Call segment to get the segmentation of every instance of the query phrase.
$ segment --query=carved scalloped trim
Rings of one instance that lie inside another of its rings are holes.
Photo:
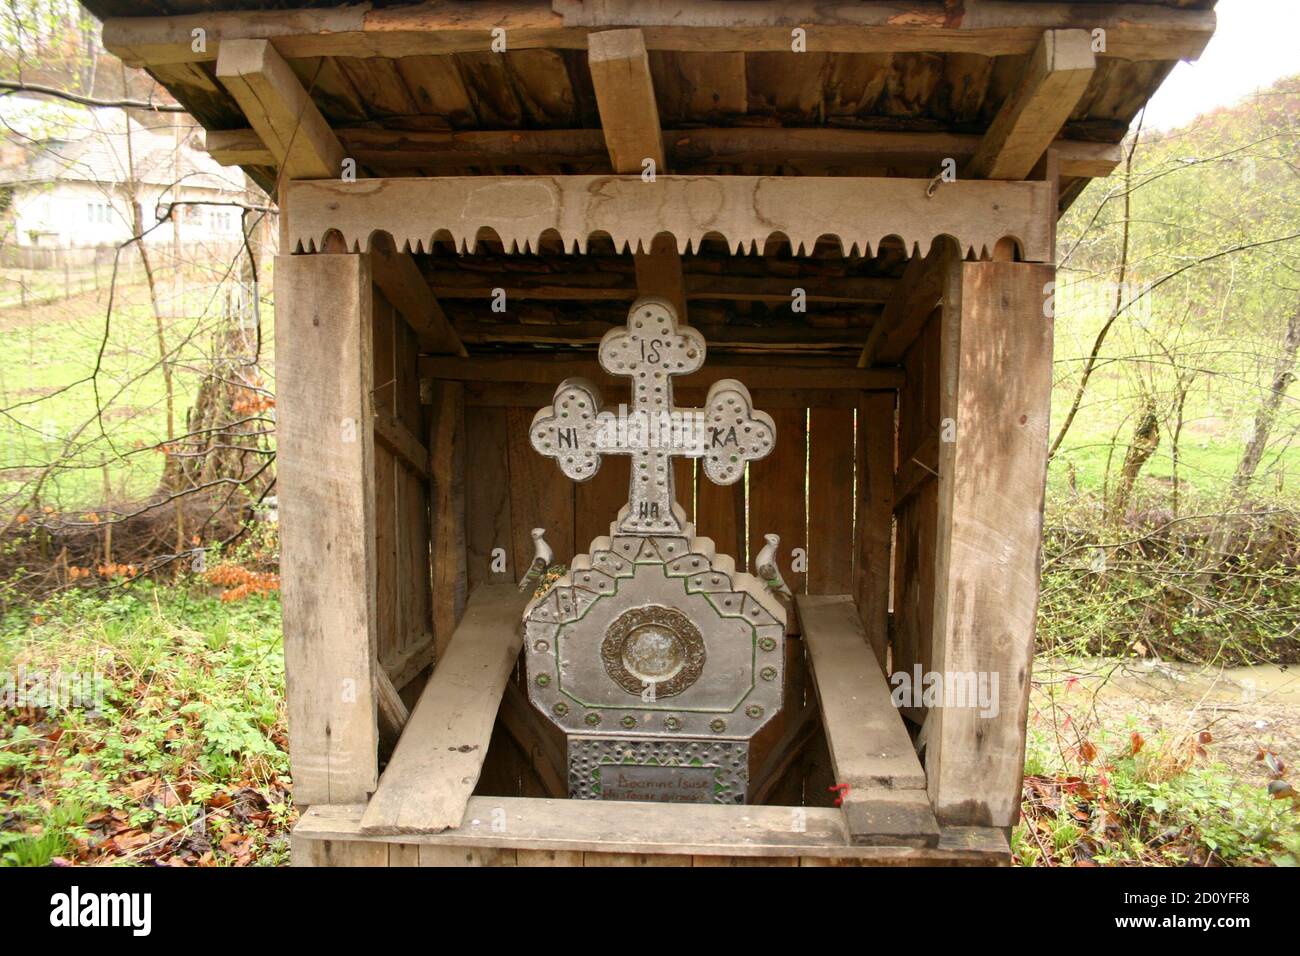
[[[1047,182],[960,181],[931,187],[929,180],[835,177],[661,177],[649,184],[636,177],[598,176],[518,177],[456,177],[299,181],[287,185],[289,248],[303,253],[321,250],[331,232],[340,235],[349,251],[369,251],[376,235],[385,234],[401,251],[424,253],[443,240],[469,255],[481,237],[492,236],[511,254],[535,253],[544,235],[559,239],[567,251],[584,254],[593,235],[607,236],[619,252],[647,251],[657,236],[672,235],[683,253],[697,251],[706,238],[721,238],[733,253],[758,253],[773,236],[787,239],[796,255],[809,255],[820,238],[837,242],[843,254],[871,256],[886,238],[896,238],[914,253],[924,253],[939,236],[956,240],[966,257],[988,258],[1002,240],[1014,241],[1025,261],[1052,261],[1051,233],[1055,215],[1052,190]]]

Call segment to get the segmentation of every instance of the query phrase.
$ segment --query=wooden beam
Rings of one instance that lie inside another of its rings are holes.
[[[439,299],[490,299],[497,289],[503,289],[508,300],[631,301],[639,296],[637,286],[619,273],[603,271],[580,273],[531,275],[514,272],[487,272],[472,270],[441,269],[425,273],[432,290]],[[883,303],[887,301],[897,285],[897,280],[885,277],[817,276],[766,277],[687,272],[684,276],[687,300],[748,301],[777,305],[790,305],[793,289],[803,289],[807,302],[828,304]]]
[[[378,237],[371,245],[373,278],[390,304],[394,306],[416,333],[422,351],[435,354],[468,355],[466,350],[415,262],[409,254],[398,252],[388,237]]]
[[[733,128],[665,130],[664,137],[669,162],[676,170],[698,164],[745,166],[783,164],[844,167],[865,166],[921,167],[932,171],[943,159],[954,158],[960,169],[977,152],[982,136],[943,132],[904,132],[826,128],[777,128],[737,127]],[[1076,177],[1105,177],[1123,160],[1120,145],[1058,138],[1052,145],[1060,154],[1062,175]]]
[[[466,435],[464,385],[457,382],[439,381],[433,383],[433,403],[429,433],[432,452],[430,494],[430,511],[432,542],[432,612],[436,659],[440,660],[450,643],[464,612],[469,587],[466,544]]]
[[[925,722],[927,781],[940,823],[1010,827],[1019,817],[1027,715],[1039,589],[1039,557],[1052,377],[1052,320],[1043,316],[1043,289],[1055,277],[1052,265],[1005,262],[965,262],[950,274],[951,289],[945,291],[939,382],[939,416],[956,422],[955,442],[939,442],[938,541],[931,558],[934,563],[932,658],[929,668],[950,680],[965,678],[965,703],[930,708]],[[974,680],[983,680],[986,700],[971,700]]]
[[[893,501],[895,509],[899,508],[926,483],[938,477],[939,460],[938,433],[932,433],[916,450],[906,455],[900,465],[894,481]]]
[[[950,241],[941,237],[934,242],[926,256],[914,255],[909,261],[898,286],[884,308],[881,319],[871,330],[859,358],[859,367],[898,363],[931,314],[940,305],[948,268],[961,260],[961,254]]]
[[[559,0],[555,11],[550,0],[498,0],[490,5],[445,0],[441,2],[376,8],[364,5],[315,9],[213,12],[171,17],[123,17],[104,20],[103,46],[133,67],[215,60],[221,45],[237,38],[272,39],[286,58],[325,56],[389,57],[482,52],[491,49],[494,29],[505,29],[511,49],[586,49],[590,32],[615,27],[642,27],[647,49],[713,52],[760,51],[789,52],[793,27],[807,29],[809,52],[853,53],[958,52],[992,57],[1031,54],[1044,29],[1105,29],[1108,56],[1132,60],[1196,59],[1214,32],[1214,12],[1131,3],[1010,2],[986,0],[955,17],[943,0],[913,0],[904,3],[827,5],[811,0],[793,3],[772,0],[723,6],[691,0],[652,5],[626,0],[595,5]],[[205,44],[195,44],[193,30],[204,29]]]
[[[1025,261],[1049,261],[1055,253],[1049,242],[1055,189],[1046,182],[988,182],[963,179],[943,185],[941,203],[927,197],[928,180],[839,177],[667,176],[650,185],[633,176],[488,176],[373,179],[355,183],[325,180],[289,183],[286,191],[292,207],[285,250],[319,248],[328,232],[338,229],[351,249],[367,246],[374,231],[388,232],[400,249],[429,250],[436,236],[445,236],[459,249],[472,249],[480,228],[492,228],[507,249],[536,250],[545,231],[555,230],[566,249],[586,252],[590,235],[606,231],[618,250],[648,248],[659,234],[674,236],[680,250],[698,249],[708,234],[718,233],[732,250],[761,249],[775,232],[785,234],[797,254],[806,255],[822,236],[837,236],[844,251],[868,255],[885,236],[896,236],[908,247],[928,247],[937,234],[958,238],[963,255],[990,253],[1005,236],[1015,236]],[[654,190],[655,203],[646,203],[646,190]]]
[[[1084,30],[1050,30],[1045,32],[1018,83],[999,110],[966,170],[967,175],[987,179],[1018,180],[1026,177],[1055,139],[1089,85],[1096,66],[1090,33]]]
[[[395,746],[405,725],[409,718],[409,711],[393,683],[383,668],[379,667],[373,670],[376,686],[376,690],[380,736],[390,746]]]
[[[373,387],[370,326],[373,304],[367,255],[297,256],[276,257],[275,277],[277,312],[278,481],[282,540],[282,608],[289,722],[292,729],[290,756],[296,799],[300,805],[362,801],[374,790],[377,774],[376,627],[373,592],[367,587],[373,576],[373,438],[369,403]]]
[[[751,388],[895,390],[902,385],[903,378],[900,369],[859,369],[842,362],[803,359],[796,362],[756,363],[735,360],[725,356],[710,356],[708,363],[699,371],[675,380],[675,388],[704,388],[725,377],[744,381]],[[583,377],[612,392],[623,382],[602,370],[594,357],[529,358],[478,356],[466,359],[422,357],[420,361],[421,377],[454,381],[520,383],[555,385],[569,377]]]
[[[899,791],[872,789],[850,790],[843,798],[842,806],[853,842],[858,845],[934,847],[940,842],[941,832],[927,794],[922,789]]]
[[[656,100],[644,38],[639,30],[612,30],[590,34],[588,62],[612,169],[616,174],[643,175],[649,170],[656,176],[668,173]],[[634,250],[636,284],[639,296],[659,296],[672,303],[681,321],[687,321],[686,293],[681,260],[673,237],[656,236]]]
[[[877,865],[1008,865],[1010,853],[1005,835],[997,829],[958,827],[942,830],[937,847],[851,846],[842,812],[834,808],[665,804],[648,805],[629,802],[478,796],[470,798],[461,826],[441,833],[389,837],[366,834],[361,826],[364,805],[313,806],[293,829],[294,865],[402,865],[408,848],[417,848],[420,864],[492,865],[552,865],[561,859],[573,865],[609,865],[611,861],[649,865],[671,860],[687,865],[730,858],[747,862],[793,858],[800,866]],[[495,819],[503,821],[504,827],[485,826]],[[390,858],[401,849],[397,864]]]
[[[939,839],[939,830],[925,792],[926,779],[879,663],[865,633],[853,598],[846,595],[797,595],[796,601],[837,784],[847,785],[842,804],[852,843],[860,845],[896,845],[935,846]]]
[[[436,833],[458,825],[480,774],[504,688],[518,656],[522,641],[521,614],[528,598],[510,584],[481,586],[470,598],[464,616],[447,651],[427,683],[395,751],[364,814],[361,825],[363,832],[395,834]]]
[[[401,420],[388,411],[376,409],[373,414],[373,422],[375,438],[404,462],[425,480],[429,479],[429,454],[422,442],[414,436]]]
[[[865,324],[825,328],[811,324],[785,322],[759,326],[753,326],[734,323],[702,325],[697,326],[713,347],[737,349],[755,349],[822,352],[839,349],[855,349],[864,336]],[[596,320],[547,325],[518,322],[465,321],[458,321],[459,334],[464,342],[474,345],[494,343],[509,344],[535,343],[563,347],[597,344],[612,325]],[[875,321],[875,310],[863,309],[869,321]]]
[[[879,789],[913,790],[926,788],[926,779],[906,729],[891,699],[891,690],[864,631],[853,598],[847,595],[796,595],[796,603],[833,762],[836,782],[847,784],[853,789]]]
[[[340,179],[346,152],[288,64],[267,40],[235,40],[224,44],[217,65],[217,75],[238,102],[257,135],[269,149],[284,179]],[[410,256],[396,252],[390,241],[372,243],[372,278],[416,332],[425,351],[465,355],[465,351]]]
[[[264,143],[256,131],[250,128],[230,130],[207,130],[202,133],[202,149],[217,163],[224,166],[276,166],[278,161],[272,152]]]
[[[912,167],[929,170],[950,156],[962,167],[973,157],[983,137],[969,134],[806,128],[737,127],[665,130],[662,138],[669,168],[722,165],[754,166],[796,164],[799,168],[873,166]],[[604,165],[610,159],[602,130],[418,131],[336,127],[335,132],[347,153],[364,166],[449,170],[518,163],[533,167],[566,164]],[[1051,145],[1059,153],[1061,176],[1068,178],[1107,177],[1123,158],[1119,144],[1059,139]],[[275,166],[277,161],[253,129],[207,131],[204,149],[221,165]]]
[[[612,168],[618,174],[641,174],[645,160],[653,160],[656,173],[666,172],[662,136],[647,52],[641,30],[610,30],[591,34],[589,38],[588,62]]]
[[[680,322],[685,323],[689,321],[686,288],[681,257],[677,254],[676,244],[671,236],[657,236],[652,240],[648,252],[634,254],[635,273],[638,297],[653,296],[664,298],[673,304]]]
[[[517,408],[531,405],[542,406],[552,400],[556,385],[505,383],[465,383],[465,398],[467,407],[484,408]],[[767,409],[854,408],[860,395],[857,390],[841,389],[750,389],[756,407]],[[706,400],[707,389],[694,387],[675,390],[674,396],[683,406],[700,408]],[[700,484],[699,493],[708,497],[719,487],[704,479]],[[735,488],[727,488],[725,496],[729,502],[732,497],[738,498],[743,506],[743,496],[731,495]],[[726,534],[722,530],[705,535],[716,539]],[[743,509],[738,512],[743,527]]]
[[[270,151],[285,178],[296,179],[340,178],[345,153],[326,121],[309,97],[291,68],[267,40],[230,40],[222,45],[216,68],[217,77],[236,101],[263,143]]]

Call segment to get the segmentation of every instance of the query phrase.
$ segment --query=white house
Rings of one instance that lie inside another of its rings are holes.
[[[4,241],[26,247],[69,249],[118,245],[133,235],[131,196],[138,196],[147,244],[200,244],[227,245],[240,242],[240,209],[234,204],[244,201],[242,174],[219,166],[206,153],[189,146],[187,129],[179,140],[171,129],[149,129],[117,110],[85,111],[86,121],[75,131],[39,141],[23,165],[0,169],[0,191],[11,190],[2,229]],[[179,233],[171,221],[159,222],[173,202]]]

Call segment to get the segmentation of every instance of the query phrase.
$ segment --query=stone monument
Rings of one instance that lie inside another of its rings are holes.
[[[530,427],[530,443],[541,454],[555,459],[566,476],[579,482],[593,478],[606,454],[631,456],[629,495],[606,536],[596,538],[547,591],[531,601],[524,613],[529,700],[566,733],[571,798],[743,804],[747,794],[750,739],[782,706],[786,609],[758,578],[736,570],[733,557],[717,553],[711,539],[696,536],[674,494],[673,457],[697,458],[707,478],[724,485],[743,479],[747,463],[769,454],[777,438],[771,416],[753,409],[747,388],[736,380],[715,382],[702,408],[676,408],[673,401],[672,378],[700,370],[707,350],[701,333],[678,322],[673,306],[664,299],[644,298],[632,305],[626,325],[609,331],[599,344],[599,363],[608,373],[630,379],[633,402],[607,410],[594,383],[579,378],[562,381],[550,406],[538,412]]]

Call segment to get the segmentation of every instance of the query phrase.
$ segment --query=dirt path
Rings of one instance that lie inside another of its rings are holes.
[[[1149,661],[1110,659],[1041,660],[1036,661],[1030,721],[1051,727],[1053,719],[1066,738],[1074,741],[1078,732],[1091,733],[1091,727],[1066,728],[1066,718],[1078,726],[1086,720],[1112,734],[1123,733],[1130,719],[1148,731],[1162,732],[1173,741],[1206,730],[1211,734],[1210,755],[1247,781],[1266,785],[1269,775],[1256,757],[1261,749],[1271,750],[1292,764],[1300,760],[1300,666],[1270,665],[1218,669]]]

